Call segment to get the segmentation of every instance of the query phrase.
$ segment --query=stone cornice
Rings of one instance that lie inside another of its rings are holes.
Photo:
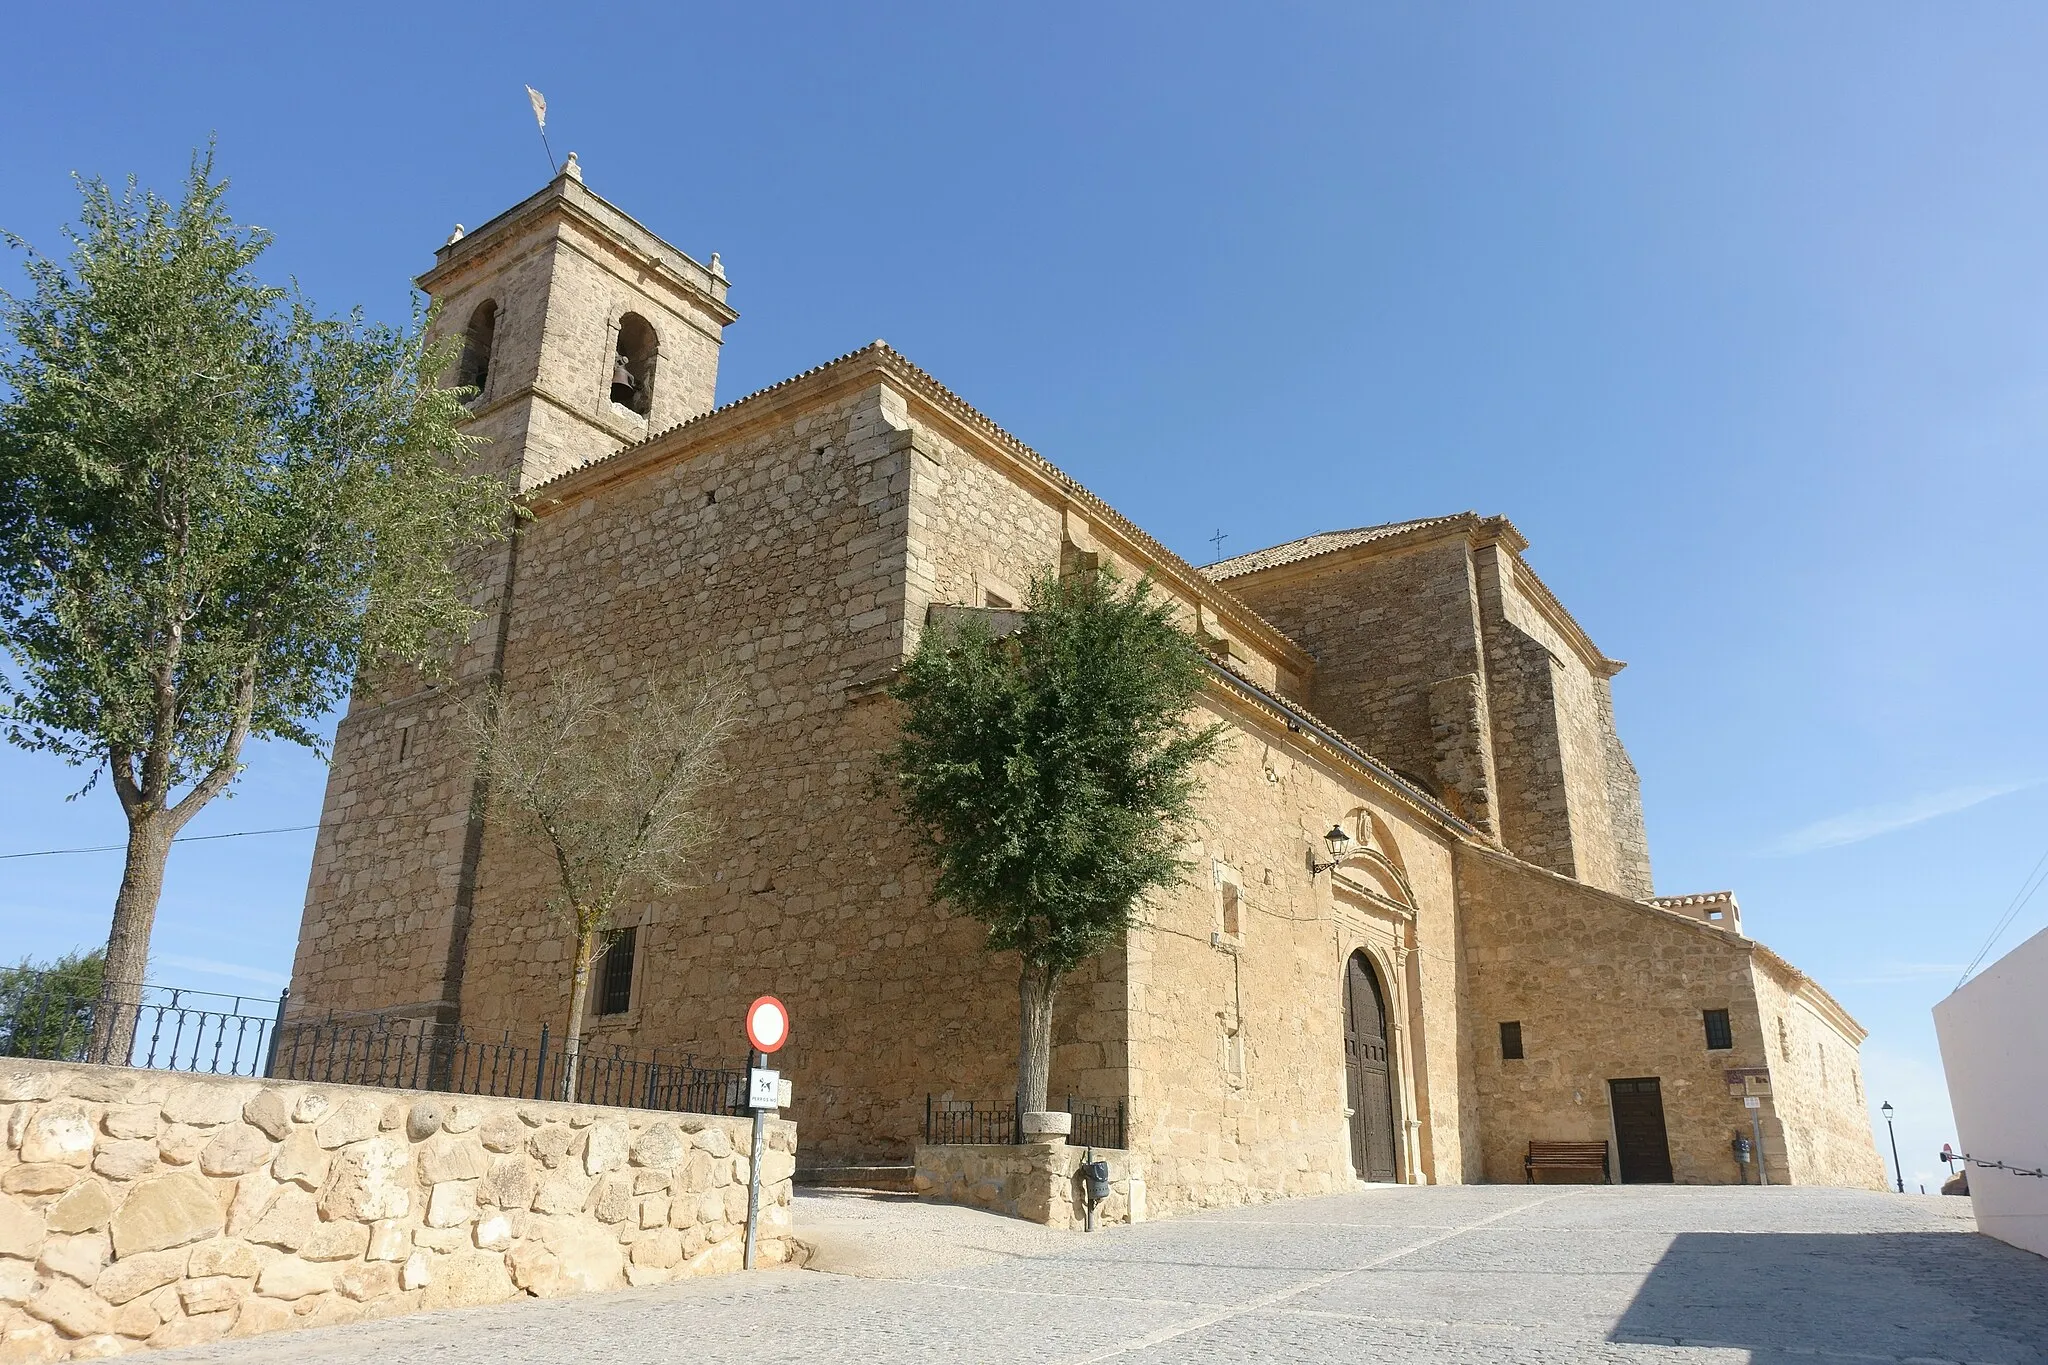
[[[1828,992],[1813,978],[1767,947],[1759,943],[1758,948],[1766,963],[1785,977],[1788,995],[1804,1004],[1854,1045],[1859,1046],[1868,1036],[1868,1031]]]
[[[1344,770],[1379,793],[1382,799],[1451,837],[1465,842],[1480,839],[1476,831],[1435,799],[1398,776],[1392,770],[1298,706],[1254,684],[1205,655],[1211,674],[1211,693],[1231,701],[1240,712],[1255,718],[1264,732],[1302,755]]]
[[[1788,994],[1804,1003],[1858,1047],[1869,1033],[1816,981],[1765,944],[1734,931],[1655,904],[1598,888],[1524,861],[1492,845],[1466,840],[1462,845],[1476,855],[1576,887],[1583,892],[1639,914],[1652,915],[1693,932],[1712,936],[1762,962],[1768,969],[1784,978]]]
[[[1222,621],[1296,673],[1306,675],[1315,661],[1302,647],[1040,455],[884,343],[879,341],[667,429],[606,458],[564,473],[529,490],[527,497],[535,515],[676,461],[756,425],[766,424],[869,383],[885,382],[919,407],[920,413],[1056,505],[1075,507],[1098,533],[1106,534],[1129,558],[1164,587],[1213,610]]]
[[[726,325],[739,316],[725,301],[726,282],[572,177],[560,174],[543,189],[459,239],[436,249],[436,265],[416,278],[415,285],[431,295],[441,290],[452,280],[554,216],[570,222],[619,251],[633,266],[658,279]]]
[[[1526,585],[1528,599],[1553,627],[1565,638],[1597,677],[1612,677],[1627,665],[1606,655],[1522,557],[1530,542],[1508,518],[1468,511],[1419,521],[1406,528],[1366,540],[1310,553],[1265,567],[1222,573],[1220,581],[1257,578],[1263,584],[1315,577],[1343,566],[1460,537],[1473,549],[1500,547],[1510,555],[1518,583]]]

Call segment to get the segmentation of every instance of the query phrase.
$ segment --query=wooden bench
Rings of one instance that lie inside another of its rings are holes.
[[[1530,1140],[1525,1161],[1525,1174],[1528,1182],[1533,1183],[1537,1169],[1586,1170],[1598,1172],[1604,1182],[1608,1175],[1608,1143],[1604,1141],[1574,1141]]]

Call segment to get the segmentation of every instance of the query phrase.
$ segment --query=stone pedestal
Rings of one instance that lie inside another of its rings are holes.
[[[1064,1143],[1071,1132],[1072,1114],[1060,1111],[1031,1111],[1021,1115],[1020,1124],[1026,1143]]]
[[[960,1145],[926,1145],[916,1148],[915,1186],[921,1198],[982,1208],[1054,1227],[1078,1229],[1084,1225],[1084,1196],[1078,1172],[1089,1149],[1070,1146],[1062,1138],[1018,1144]],[[1097,1225],[1145,1220],[1144,1163],[1130,1151],[1095,1147],[1093,1156],[1110,1164],[1111,1195],[1096,1208]]]

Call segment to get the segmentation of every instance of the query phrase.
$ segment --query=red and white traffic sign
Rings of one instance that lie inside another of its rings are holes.
[[[752,1046],[763,1053],[775,1053],[786,1043],[789,1031],[788,1011],[781,1001],[772,995],[765,995],[755,1000],[749,1007],[746,1014],[746,1032]]]

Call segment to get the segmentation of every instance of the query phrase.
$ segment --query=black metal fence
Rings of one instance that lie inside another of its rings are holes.
[[[927,1094],[925,1141],[926,1145],[1013,1145],[1024,1140],[1014,1100],[988,1103],[947,1099]],[[1072,1117],[1069,1145],[1124,1149],[1126,1136],[1126,1105],[1121,1099],[1112,1106],[1089,1103],[1079,1104],[1069,1095],[1063,1110]]]
[[[573,1056],[546,1024],[535,1035],[481,1034],[423,1019],[287,1019],[289,990],[274,1000],[147,985],[134,1001],[80,993],[75,979],[12,968],[0,990],[0,1056],[119,1065],[192,1073],[259,1077],[740,1116],[749,1114],[747,1068],[732,1064],[700,1064],[694,1056],[613,1046],[585,1047]]]
[[[546,1024],[533,1036],[522,1037],[506,1030],[493,1036],[416,1019],[357,1023],[330,1020],[289,1022],[279,1030],[271,1075],[294,1080],[426,1090],[684,1112],[742,1116],[749,1114],[747,1069],[740,1065],[700,1064],[694,1057],[618,1046],[585,1047],[573,1056]]]
[[[132,1000],[111,995],[79,996],[73,979],[54,973],[26,973],[15,969],[0,1005],[0,1056],[97,1063],[210,1074],[262,1076],[285,1000],[224,994],[145,984]]]

